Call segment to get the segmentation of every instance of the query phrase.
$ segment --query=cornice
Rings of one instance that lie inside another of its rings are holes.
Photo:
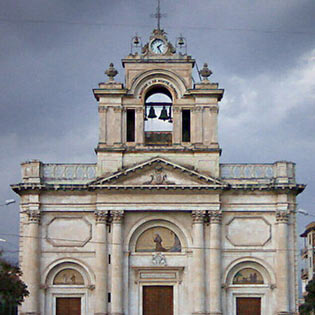
[[[241,191],[271,191],[285,193],[293,192],[297,194],[301,193],[307,185],[300,184],[283,184],[279,185],[271,184],[270,185],[266,184],[262,185],[256,184],[231,185],[227,184],[221,185],[149,185],[108,185],[104,184],[100,185],[78,184],[36,184],[20,183],[11,185],[13,191],[18,194],[22,194],[26,192],[33,191],[85,191],[108,190],[131,190],[135,191],[144,190],[163,190],[202,191]]]

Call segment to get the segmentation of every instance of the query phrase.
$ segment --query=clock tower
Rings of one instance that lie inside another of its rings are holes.
[[[165,32],[160,29],[154,29],[147,43],[142,47],[140,52],[130,53],[126,58],[122,59],[122,64],[125,70],[125,84],[119,83],[114,80],[117,71],[112,64],[106,72],[109,78],[107,82],[101,83],[94,93],[99,105],[99,142],[96,150],[98,157],[98,174],[101,175],[112,170],[113,167],[120,169],[155,156],[169,158],[187,165],[193,164],[195,169],[216,177],[219,177],[219,158],[221,150],[219,146],[217,133],[218,103],[223,95],[223,90],[219,88],[217,83],[210,82],[208,78],[211,73],[206,64],[199,74],[203,77],[201,83],[193,83],[192,71],[196,61],[187,54],[176,50],[173,44],[169,42]],[[180,51],[184,43],[184,39],[180,37],[176,46]],[[140,43],[140,39],[136,37],[136,43]]]

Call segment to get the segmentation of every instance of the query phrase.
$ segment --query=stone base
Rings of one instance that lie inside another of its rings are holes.
[[[210,315],[208,313],[204,312],[193,312],[192,315]]]
[[[124,313],[112,312],[113,313],[108,313],[108,315],[124,315]]]
[[[94,315],[108,315],[108,313],[100,312],[96,312],[98,313],[94,313]]]
[[[209,315],[221,315],[224,313],[220,312],[210,312]]]

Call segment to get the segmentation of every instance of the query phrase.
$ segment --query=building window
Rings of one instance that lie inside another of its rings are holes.
[[[134,142],[135,140],[135,110],[133,109],[127,109],[127,142]]]
[[[191,134],[191,122],[190,124],[191,119],[191,115],[190,110],[182,110],[182,141],[185,142],[190,142]]]

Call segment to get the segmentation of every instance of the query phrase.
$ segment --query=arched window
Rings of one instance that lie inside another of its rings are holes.
[[[172,96],[168,89],[162,86],[153,86],[147,93],[145,97],[145,115],[144,117],[145,121],[144,125],[145,137],[145,143],[148,145],[171,145],[172,143],[173,117],[172,112]]]
[[[159,226],[148,229],[143,232],[139,237],[136,243],[136,252],[181,252],[181,243],[178,237],[174,232],[167,228]]]

